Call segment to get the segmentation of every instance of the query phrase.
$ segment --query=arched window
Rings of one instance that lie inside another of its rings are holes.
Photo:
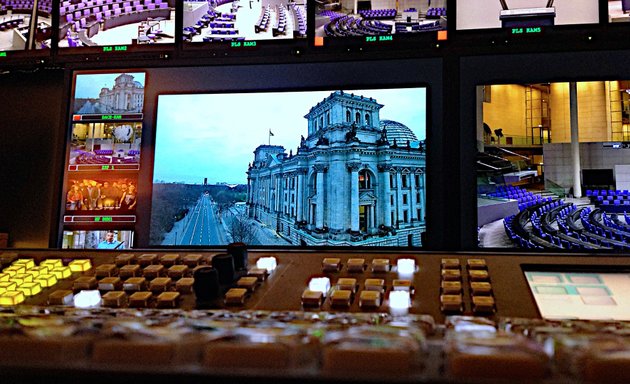
[[[320,116],[320,127],[324,128],[322,127],[324,127],[323,120],[323,116]]]
[[[359,112],[357,112],[355,116],[355,122],[358,124],[360,124],[361,120],[361,116]]]
[[[366,113],[365,116],[365,123],[368,127],[370,124],[370,115]]]
[[[372,188],[371,183],[371,176],[368,170],[361,170],[358,175],[359,189],[370,189]]]
[[[351,122],[351,114],[350,110],[347,110],[346,113],[346,122]]]
[[[330,125],[331,123],[330,116],[330,112],[327,112],[327,124]]]

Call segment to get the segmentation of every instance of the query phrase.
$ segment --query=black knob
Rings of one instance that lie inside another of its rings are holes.
[[[235,278],[235,271],[234,258],[229,254],[218,254],[213,257],[211,261],[212,267],[218,271],[219,279],[220,284],[225,285],[229,285],[233,283]]]
[[[227,250],[229,254],[233,256],[234,264],[236,271],[246,270],[248,265],[248,258],[247,247],[245,243],[239,242],[235,242],[237,243],[232,243],[228,245]]]
[[[221,292],[218,272],[215,268],[208,266],[195,268],[193,275],[194,279],[193,288],[197,302],[205,302],[214,300],[221,296]]]

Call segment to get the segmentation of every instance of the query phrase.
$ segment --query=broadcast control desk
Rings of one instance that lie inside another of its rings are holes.
[[[113,252],[42,250],[0,250],[0,370],[4,378],[16,381],[36,381],[45,374],[47,382],[194,381],[232,382],[244,380],[261,382],[352,381],[375,382],[600,382],[630,382],[630,362],[630,259],[612,255],[593,256],[469,253],[290,251],[255,251],[234,248],[216,251],[153,250]]]

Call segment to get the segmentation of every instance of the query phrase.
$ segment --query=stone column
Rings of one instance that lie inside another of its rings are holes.
[[[419,188],[420,196],[420,204],[422,217],[417,218],[422,222],[426,221],[423,219],[426,215],[426,207],[425,198],[426,194],[425,181],[425,173],[424,169],[422,169],[420,175],[420,190]]]
[[[397,168],[396,173],[396,208],[397,215],[395,224],[398,225],[404,218],[403,212],[402,195],[402,180],[401,173],[402,169]]]
[[[316,228],[324,228],[324,216],[325,192],[324,177],[327,170],[326,166],[322,164],[317,164],[312,167],[316,173],[316,183],[317,187],[316,204],[316,213],[315,211],[316,219]]]
[[[304,184],[305,182],[305,176],[308,172],[304,169],[300,169],[298,172],[298,183],[296,195],[296,205],[297,203],[296,211],[298,221],[304,221],[304,210],[307,205],[307,197],[304,192],[305,188]]]
[[[351,193],[350,206],[351,225],[350,227],[352,231],[359,231],[360,227],[359,226],[359,181],[358,172],[360,164],[356,162],[351,162],[347,164],[348,171],[351,173],[350,182],[350,189]]]
[[[383,216],[383,224],[386,226],[392,226],[391,217],[391,203],[390,196],[391,192],[390,183],[390,172],[389,174],[390,164],[383,164],[378,166],[378,169],[381,176],[382,196],[378,196],[381,203],[381,208]],[[376,204],[379,204],[378,200]]]
[[[573,195],[577,198],[582,197],[581,182],[580,150],[579,138],[578,115],[577,82],[570,82],[570,107],[571,139],[571,163],[573,174]]]
[[[415,178],[415,174],[416,173],[412,172],[409,175],[409,185],[410,187],[409,200],[410,220],[413,222],[414,219],[418,220],[416,209],[416,203],[415,201],[416,197]]]
[[[375,207],[374,205],[370,205],[368,208],[369,216],[369,228],[375,228],[376,226],[376,216]]]

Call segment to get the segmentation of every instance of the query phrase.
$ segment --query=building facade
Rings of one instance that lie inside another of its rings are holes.
[[[286,154],[284,146],[260,145],[254,152],[254,159],[248,170],[248,213],[250,217],[272,227],[294,245],[373,245],[394,246],[421,245],[421,233],[425,231],[425,174],[426,156],[424,146],[410,129],[402,124],[387,120],[381,121],[379,111],[383,106],[372,98],[336,91],[312,108],[305,117],[308,122],[308,137],[302,139],[296,154]]]
[[[110,113],[142,112],[144,99],[144,86],[139,82],[134,80],[134,76],[127,74],[122,74],[116,78],[112,89],[106,88],[102,88],[99,95],[99,102],[103,109]]]

